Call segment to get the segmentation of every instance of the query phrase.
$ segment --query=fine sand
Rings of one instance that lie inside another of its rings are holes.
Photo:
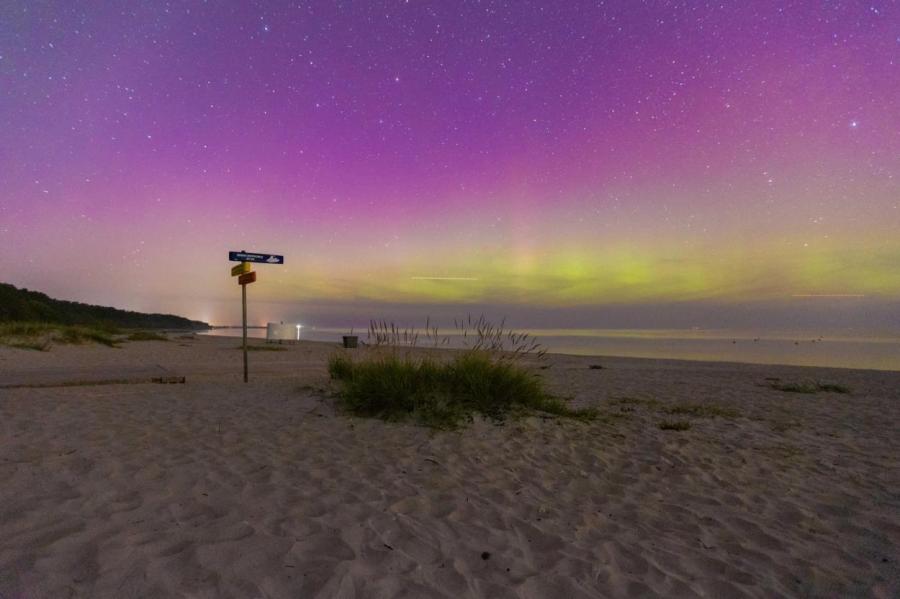
[[[499,426],[482,420],[459,432],[435,432],[418,427],[345,417],[335,412],[325,364],[336,345],[304,342],[277,352],[251,352],[251,383],[241,383],[241,355],[235,339],[171,335],[170,342],[131,342],[120,348],[55,346],[48,353],[0,347],[0,592],[0,598],[87,597],[534,597],[897,597],[900,586],[900,373],[635,359],[552,356],[531,365],[556,394],[601,410],[602,418],[591,423],[533,417]],[[792,394],[770,388],[772,376],[784,383],[813,380],[847,385],[852,393]],[[665,411],[686,404],[710,405],[738,412],[715,417],[670,414]],[[663,420],[688,420],[690,430],[660,430]],[[150,384],[150,378],[186,376],[186,384]],[[59,385],[117,380],[130,384]]]

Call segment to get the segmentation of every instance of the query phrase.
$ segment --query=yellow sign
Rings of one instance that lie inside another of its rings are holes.
[[[231,268],[231,276],[237,276],[251,272],[251,264],[247,262],[241,262],[241,263]]]

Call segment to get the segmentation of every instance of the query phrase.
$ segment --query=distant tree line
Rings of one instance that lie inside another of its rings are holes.
[[[19,289],[10,284],[0,283],[0,322],[25,321],[77,325],[105,325],[126,328],[160,329],[164,328],[195,329],[206,329],[210,327],[207,323],[173,315],[143,313],[81,303],[53,299],[42,293],[24,289]]]

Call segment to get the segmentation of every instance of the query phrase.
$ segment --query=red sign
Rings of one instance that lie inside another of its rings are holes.
[[[238,278],[238,282],[240,285],[244,285],[252,283],[256,281],[256,277],[257,273],[255,271],[240,275]]]

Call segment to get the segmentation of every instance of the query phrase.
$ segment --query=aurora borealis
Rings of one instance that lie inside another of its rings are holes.
[[[883,314],[900,303],[900,6],[895,2],[726,1],[718,2],[451,1],[321,2],[5,2],[0,9],[0,236],[2,280],[60,297],[142,310],[169,311],[214,322],[235,322],[239,308],[225,253],[242,249],[285,254],[285,267],[261,267],[252,292],[259,320],[301,318],[366,320],[381,310],[441,311],[453,306],[530,313],[589,315],[606,307],[624,306],[653,326],[660,307],[691,314],[688,324],[703,325],[704,305],[726,315],[750,305],[774,306],[785,319],[829,307],[829,323],[846,315]]]

